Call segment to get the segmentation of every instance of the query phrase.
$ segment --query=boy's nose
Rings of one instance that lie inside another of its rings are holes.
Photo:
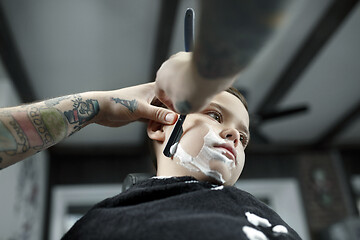
[[[231,128],[230,128],[223,130],[221,133],[221,137],[223,138],[234,142],[234,147],[236,148],[238,144],[240,136],[239,132],[235,129]]]

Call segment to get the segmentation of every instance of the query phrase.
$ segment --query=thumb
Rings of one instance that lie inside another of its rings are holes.
[[[143,118],[144,118],[158,122],[164,124],[169,124],[171,125],[175,123],[178,117],[178,115],[174,112],[168,109],[167,109],[160,107],[149,105],[146,110],[146,111],[143,112]]]

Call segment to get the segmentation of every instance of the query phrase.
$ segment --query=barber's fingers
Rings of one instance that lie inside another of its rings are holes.
[[[175,111],[174,105],[172,101],[168,95],[166,95],[165,91],[159,87],[158,86],[155,90],[155,94],[158,99],[171,110]]]
[[[170,110],[160,107],[154,106],[149,104],[145,104],[138,107],[141,114],[141,118],[143,118],[155,121],[164,124],[170,124],[170,125],[175,123],[178,117],[178,115],[174,112]]]
[[[169,95],[166,94],[166,91],[161,88],[160,84],[158,84],[157,86],[156,84],[155,93],[156,97],[165,105],[167,106],[167,108],[181,114],[187,114],[193,111],[192,106],[192,105],[189,101],[185,100],[177,100],[175,96],[171,97],[174,99],[171,99]],[[169,92],[173,89],[169,89],[169,91],[167,92]]]

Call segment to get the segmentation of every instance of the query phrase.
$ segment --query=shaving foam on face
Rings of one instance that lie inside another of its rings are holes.
[[[225,151],[220,148],[216,149],[212,146],[228,143],[220,137],[210,128],[209,131],[204,138],[204,144],[196,157],[193,157],[184,150],[180,144],[172,147],[176,148],[173,150],[176,151],[174,157],[177,157],[179,159],[179,163],[191,171],[200,171],[206,175],[215,179],[219,182],[224,183],[225,181],[221,173],[217,171],[210,168],[210,161],[220,161],[224,163],[230,170],[235,167],[235,163],[224,155]]]

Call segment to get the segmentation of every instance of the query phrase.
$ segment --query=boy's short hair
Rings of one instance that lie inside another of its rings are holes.
[[[228,92],[233,95],[237,97],[243,104],[246,110],[248,111],[248,105],[246,100],[242,93],[240,91],[233,87],[230,87],[224,91]],[[158,98],[154,97],[154,98],[151,103],[151,105],[157,106],[160,107],[167,108],[167,106],[161,102]]]
[[[248,105],[246,100],[242,93],[240,91],[233,87],[229,87],[229,88],[225,90],[227,92],[237,97],[243,104],[246,110],[248,111]],[[157,169],[157,159],[154,151],[153,140],[152,142],[149,138],[148,140],[148,144],[150,152],[150,156],[153,162],[155,169]],[[167,108],[167,106],[161,102],[158,98],[154,97],[154,98],[151,103],[151,105],[157,106],[160,107]]]

